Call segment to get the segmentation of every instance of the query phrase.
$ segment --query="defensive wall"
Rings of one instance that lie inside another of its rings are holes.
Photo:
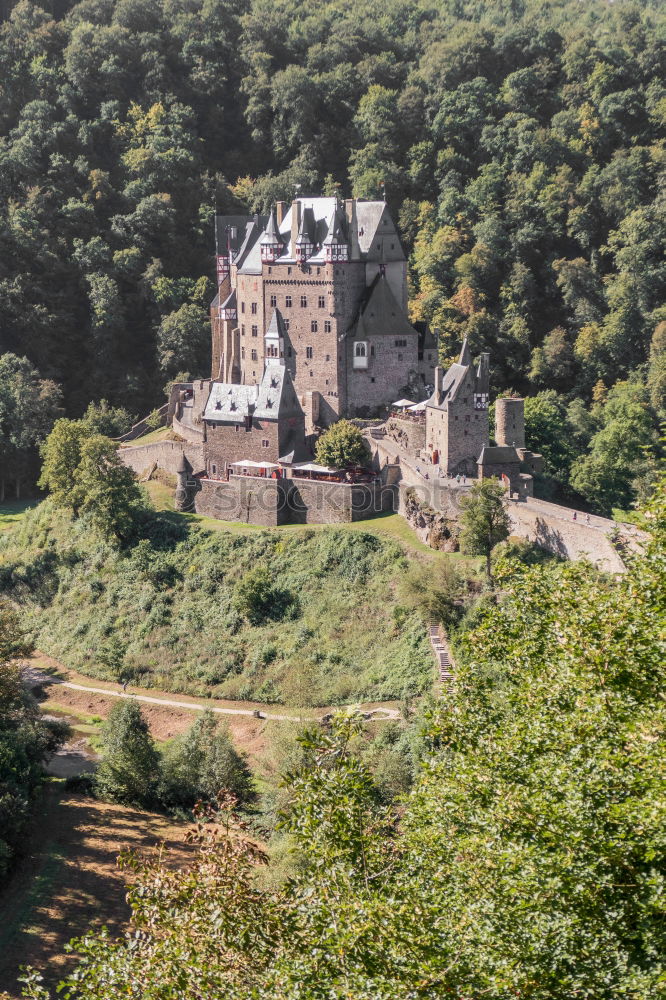
[[[179,467],[183,453],[193,472],[201,471],[204,467],[203,444],[165,440],[148,443],[144,445],[128,446],[119,448],[119,455],[123,463],[134,471],[137,475],[141,475],[155,466],[175,475]]]
[[[133,440],[145,434],[150,430],[155,428],[149,425],[152,423],[152,414],[150,414],[132,426],[129,431],[115,439],[118,442],[124,442]],[[156,410],[160,419],[159,426],[164,426],[168,418],[168,404],[165,404]]]
[[[574,510],[531,497],[526,500],[510,500],[509,509],[513,535],[524,538],[561,557],[569,560],[588,559],[604,571],[623,573],[625,566],[617,547],[633,550],[640,548],[646,534],[635,527],[591,514],[588,522],[585,514]],[[449,548],[455,536],[454,526],[460,515],[460,501],[474,482],[468,478],[464,484],[451,480],[438,481],[423,476],[429,467],[411,456],[406,456],[393,440],[369,434],[375,465],[380,466],[388,460],[399,463],[400,477],[398,510],[408,521],[423,541],[435,548]]]
[[[382,478],[368,484],[329,483],[322,481],[289,478],[271,479],[262,477],[233,475],[227,480],[198,479],[190,482],[190,502],[185,508],[217,519],[249,523],[269,527],[287,524],[330,524],[352,522],[393,510],[395,499],[395,487]]]

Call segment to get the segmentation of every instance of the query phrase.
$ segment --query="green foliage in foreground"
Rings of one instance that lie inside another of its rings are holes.
[[[432,714],[427,757],[417,784],[400,816],[382,802],[367,767],[351,752],[357,723],[341,718],[327,735],[315,731],[302,738],[307,762],[290,774],[286,826],[301,859],[298,869],[285,886],[261,890],[253,873],[262,856],[236,836],[216,840],[203,829],[200,855],[188,873],[172,872],[159,861],[138,865],[138,882],[130,891],[134,927],[125,940],[89,937],[75,946],[81,962],[67,989],[76,1000],[111,1000],[119,994],[166,1000],[192,996],[238,1000],[390,1000],[449,997],[545,1000],[654,1000],[663,988],[666,941],[663,918],[663,887],[666,861],[663,744],[666,710],[660,694],[666,606],[666,489],[650,511],[654,536],[648,552],[620,579],[600,577],[589,565],[549,564],[514,569],[504,578],[501,602],[480,609],[475,627],[460,641],[458,678]],[[36,984],[28,995],[44,996]]]
[[[83,518],[74,521],[47,502],[26,516],[16,530],[4,534],[0,543],[0,590],[22,604],[25,624],[38,647],[84,673],[113,680],[129,677],[143,685],[203,695],[307,705],[384,699],[422,693],[432,686],[433,665],[420,610],[408,610],[398,628],[392,612],[398,602],[394,592],[408,565],[401,545],[362,531],[302,529],[292,534],[259,530],[250,534],[208,533],[169,513],[154,515],[146,521],[147,538],[123,551],[104,543]],[[431,560],[424,560],[423,571],[427,575]]]
[[[18,618],[4,603],[0,603],[0,877],[4,876],[15,852],[19,849],[30,812],[31,803],[43,776],[42,762],[45,756],[55,751],[65,738],[67,727],[59,723],[46,723],[41,720],[38,706],[23,686],[19,665],[13,658],[24,654],[29,650],[19,630]]]

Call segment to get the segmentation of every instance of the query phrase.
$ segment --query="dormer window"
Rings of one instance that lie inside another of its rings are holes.
[[[220,401],[217,401],[215,405],[215,409],[217,410],[221,410],[222,409],[222,405]]]
[[[261,248],[261,262],[271,264],[279,257],[281,249],[281,244],[277,242],[273,243],[262,243]]]

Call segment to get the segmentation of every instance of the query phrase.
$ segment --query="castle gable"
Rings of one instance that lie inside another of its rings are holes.
[[[379,274],[367,290],[361,302],[355,323],[351,324],[357,339],[379,336],[404,337],[418,337],[418,332],[413,327],[397,302],[385,277]]]

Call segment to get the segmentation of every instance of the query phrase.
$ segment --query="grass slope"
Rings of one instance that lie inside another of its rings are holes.
[[[393,698],[422,693],[433,685],[433,665],[422,619],[414,612],[395,626],[396,586],[409,565],[402,545],[364,530],[302,528],[297,532],[258,530],[247,533],[210,532],[173,514],[156,515],[149,529],[149,539],[123,553],[106,546],[83,524],[52,510],[48,502],[28,514],[18,526],[0,538],[0,592],[25,607],[25,624],[39,648],[89,675],[109,679],[130,669],[145,687],[162,687],[198,695],[306,705],[321,705]],[[291,596],[276,609],[274,619],[252,626],[233,607],[233,594],[245,574],[259,565],[269,570],[275,590]]]

